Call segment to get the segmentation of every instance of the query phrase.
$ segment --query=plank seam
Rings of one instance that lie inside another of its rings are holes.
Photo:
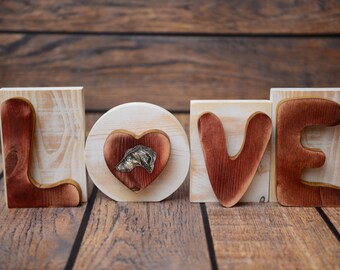
[[[209,254],[211,265],[211,269],[214,270],[218,270],[218,267],[216,257],[213,240],[210,226],[207,212],[205,203],[200,203],[200,207],[203,221],[206,238],[208,247]]]
[[[316,209],[319,214],[326,224],[333,234],[337,239],[340,243],[340,235],[338,231],[332,222],[327,215],[320,207],[316,207]]]
[[[215,33],[193,32],[129,32],[120,32],[100,31],[96,32],[90,31],[53,31],[19,30],[0,30],[0,34],[28,34],[51,35],[78,35],[109,36],[148,36],[181,37],[249,37],[268,38],[279,37],[286,38],[330,38],[334,37],[336,38],[340,37],[340,33],[310,33],[312,34],[304,33],[295,34],[293,33],[242,33]]]
[[[93,191],[92,189],[91,195],[88,201],[83,217],[79,228],[74,242],[68,259],[65,268],[65,270],[72,270],[79,252],[88,223],[94,204],[94,203],[97,193],[98,190],[96,186],[93,186]]]

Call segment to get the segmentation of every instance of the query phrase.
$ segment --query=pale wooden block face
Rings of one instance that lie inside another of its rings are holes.
[[[115,107],[103,115],[95,124],[92,128],[87,138],[85,150],[87,169],[92,180],[95,184],[104,194],[117,201],[161,201],[176,191],[186,178],[189,169],[190,155],[188,140],[185,131],[175,116],[159,106],[147,103],[135,102],[137,103],[128,103]],[[169,159],[164,169],[156,179],[142,191],[136,192],[132,191],[122,183],[112,174],[105,161],[104,154],[104,145],[107,138],[112,131],[121,129],[140,135],[148,130],[160,130],[166,133],[170,140],[171,150]]]
[[[22,97],[30,101],[34,107],[36,115],[36,122],[33,146],[30,165],[32,177],[40,184],[51,184],[66,179],[72,179],[79,183],[82,190],[82,201],[86,202],[88,197],[87,192],[84,146],[85,142],[85,113],[83,93],[82,87],[65,87],[61,88],[4,88],[0,89],[0,99],[1,103],[9,98],[18,97]]]
[[[233,156],[237,154],[241,148],[243,143],[245,133],[245,129],[248,118],[254,113],[258,111],[271,116],[271,105],[270,101],[262,100],[202,100],[200,101],[191,101],[190,118],[190,133],[191,155],[190,178],[190,200],[193,202],[218,202],[210,183],[206,167],[198,131],[198,120],[201,115],[206,112],[211,112],[218,116],[222,122],[224,129],[227,142],[227,147],[229,156]],[[270,155],[270,142],[261,161],[255,176],[247,191],[242,198],[240,202],[259,202],[263,196],[266,202],[268,201],[269,185]]]
[[[312,126],[305,128],[302,133],[301,141],[304,146],[310,148],[316,148],[322,150],[326,156],[326,162],[321,168],[304,169],[301,178],[305,181],[315,183],[322,183],[340,187],[340,171],[339,167],[340,157],[340,125],[333,127]],[[271,96],[273,115],[272,119],[273,125],[273,130],[276,130],[276,119],[277,105],[283,100],[293,98],[308,98],[312,97],[328,99],[340,103],[340,88],[272,88],[270,96]],[[275,167],[276,161],[275,132],[272,133],[272,147],[271,160],[272,164],[271,168],[270,185],[270,201],[275,202],[277,201],[276,194],[276,172]]]

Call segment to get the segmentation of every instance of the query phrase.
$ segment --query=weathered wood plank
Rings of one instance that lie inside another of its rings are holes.
[[[247,0],[243,1],[233,0],[225,1],[221,0],[201,1],[194,0],[156,1],[115,0],[107,1],[85,1],[67,0],[57,1],[47,0],[33,1],[5,0],[0,2],[0,30],[31,31],[78,31],[105,32],[128,32],[195,33],[221,33],[225,34],[236,33],[266,34],[271,33],[312,33],[340,33],[340,3],[336,0],[325,1],[311,0],[292,1],[286,0],[268,0],[264,1],[256,0]]]
[[[339,266],[340,260],[339,255],[340,249],[339,242],[328,228],[326,224],[317,212],[315,208],[286,208],[273,203],[263,204],[242,204],[236,207],[229,209],[224,209],[215,203],[207,204],[207,210],[218,264],[220,269],[324,269],[335,269]]]
[[[0,188],[0,264],[2,269],[62,269],[64,268],[70,252],[82,218],[86,205],[86,203],[76,208],[42,208],[20,209],[8,209],[5,201],[3,180],[1,180]]]
[[[171,110],[189,110],[189,100],[197,99],[269,99],[269,88],[278,86],[282,87],[296,85],[308,87],[320,87],[340,85],[340,38],[307,38],[259,37],[255,38],[239,37],[222,37],[128,36],[70,35],[0,34],[0,86],[46,86],[83,85],[87,110],[108,109],[115,105],[132,101],[144,101],[154,103]]]
[[[105,196],[99,190],[93,209],[75,265],[74,269],[92,268],[97,269],[176,269],[206,269],[210,268],[210,263],[199,205],[189,203],[188,196],[188,180],[172,197],[160,203],[117,203]]]
[[[339,233],[340,231],[340,208],[322,208],[325,213],[328,217]]]

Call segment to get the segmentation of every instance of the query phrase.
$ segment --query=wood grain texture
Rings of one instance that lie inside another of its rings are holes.
[[[325,213],[328,217],[339,233],[340,231],[340,208],[322,208]]]
[[[216,196],[222,205],[226,207],[230,207],[236,204],[245,193],[254,177],[271,136],[272,127],[270,117],[264,113],[258,112],[254,113],[248,120],[245,129],[245,136],[243,144],[240,150],[236,155],[231,157],[228,155],[224,130],[221,120],[214,114],[209,112],[202,115],[198,121],[198,128],[206,165],[210,181]]]
[[[103,115],[95,124],[88,135],[85,148],[86,164],[88,172],[92,180],[102,192],[114,200],[119,201],[160,201],[166,198],[176,191],[186,178],[189,169],[190,157],[189,146],[187,136],[183,128],[174,115],[163,108],[153,104],[140,102],[133,102],[114,107]],[[160,130],[167,134],[170,141],[171,153],[168,162],[164,169],[155,180],[142,191],[138,192],[133,192],[114,176],[107,165],[103,152],[104,146],[107,139],[111,132],[116,130],[127,130],[132,133],[137,134],[141,134],[148,130]]]
[[[307,168],[302,171],[302,177],[306,182],[315,183],[320,183],[329,184],[335,186],[339,186],[340,172],[338,168],[340,160],[340,148],[338,148],[340,136],[340,125],[331,127],[315,126],[306,127],[301,133],[301,142],[303,146],[310,148],[321,149],[321,151],[325,153],[326,161],[322,167],[318,168]],[[340,88],[272,88],[270,93],[272,104],[273,115],[277,115],[277,105],[283,100],[291,98],[300,98],[307,97],[322,98],[335,101],[335,102],[340,103]],[[271,165],[270,178],[270,201],[276,202],[276,167]],[[271,163],[276,164],[276,132],[273,132],[271,142]],[[276,130],[276,117],[272,117],[273,130]]]
[[[325,163],[326,157],[324,153],[317,149],[305,148],[301,143],[301,131],[307,126],[315,125],[330,126],[340,125],[340,104],[326,99],[316,98],[302,98],[300,99],[290,99],[282,101],[278,106],[277,110],[276,129],[276,172],[277,198],[280,204],[287,206],[340,206],[340,189],[331,188],[323,183],[314,183],[312,184],[301,179],[301,173],[304,168],[316,168],[320,167]]]
[[[200,116],[207,112],[212,112],[222,121],[225,138],[225,154],[227,150],[228,156],[236,156],[241,150],[245,137],[245,131],[248,119],[256,112],[260,112],[264,113],[271,118],[271,103],[267,100],[191,100],[190,121],[190,144],[191,154],[190,177],[191,184],[190,187],[190,200],[193,202],[218,202],[210,182],[203,153],[198,130],[198,121]],[[248,189],[241,199],[242,202],[251,202],[268,201],[269,195],[270,150],[270,146],[268,145],[254,177]]]
[[[62,179],[72,179],[80,185],[81,189],[83,202],[87,202],[87,187],[84,152],[85,136],[85,121],[84,100],[82,87],[70,87],[38,88],[0,88],[0,102],[15,97],[22,97],[28,100],[33,105],[36,116],[36,126],[34,131],[33,142],[31,157],[31,175],[38,183],[43,185],[56,183]]]
[[[340,249],[338,240],[334,236],[318,213],[315,208],[292,208],[282,207],[274,203],[256,204],[244,204],[239,207],[229,208],[223,208],[217,204],[207,204],[207,209],[215,250],[218,265],[220,270],[227,269],[327,269],[331,270],[339,268],[339,255]]]
[[[13,209],[9,210],[6,205],[4,195],[3,182],[0,186],[1,199],[0,200],[0,239],[1,243],[0,252],[0,258],[1,268],[6,269],[64,269],[78,230],[85,209],[85,205],[75,208],[51,208]]]
[[[188,197],[188,180],[170,197],[161,203],[126,203],[120,202],[116,203],[101,193],[98,193],[84,237],[74,268],[79,269],[87,268],[92,269],[209,269],[210,263],[199,204],[190,204]]]
[[[315,38],[257,37],[224,37],[144,36],[86,35],[0,34],[0,85],[5,86],[18,86],[83,85],[87,110],[109,109],[118,104],[135,101],[151,102],[173,111],[189,111],[190,100],[197,99],[268,99],[270,87],[298,85],[302,87],[326,87],[330,85],[340,85],[340,38]]]
[[[43,185],[39,184],[31,176],[31,156],[36,117],[33,105],[27,100],[20,98],[11,98],[1,104],[1,119],[3,154],[5,166],[4,175],[6,186],[7,204],[9,208],[53,207],[63,207],[78,206],[81,201],[81,189],[78,183],[71,179],[61,180],[55,183],[48,185]]]
[[[146,131],[140,135],[137,135],[125,130],[116,130],[111,133],[106,140],[104,146],[104,158],[107,165],[112,173],[119,180],[131,190],[137,192],[141,191],[149,185],[158,177],[165,167],[169,159],[171,150],[170,140],[166,133],[165,133],[160,130],[150,130]],[[149,148],[156,153],[156,158],[153,166],[151,172],[147,171],[144,167],[140,166],[136,167],[130,172],[122,172],[117,169],[117,166],[125,156],[128,150],[133,148],[140,145],[141,145]]]
[[[218,0],[207,1],[189,0],[182,1],[178,0],[172,1],[137,1],[133,0],[89,1],[64,0],[60,1],[44,0],[35,1],[31,0],[23,2],[18,0],[14,1],[5,0],[0,2],[0,15],[1,19],[0,30],[33,31],[49,31],[122,32],[199,33],[221,33],[271,34],[279,33],[290,34],[307,33],[311,34],[320,33],[339,33],[340,19],[339,15],[340,5],[336,0],[323,1],[311,0],[292,1],[286,0],[265,1],[255,0],[247,0],[243,1],[233,0],[228,1]]]

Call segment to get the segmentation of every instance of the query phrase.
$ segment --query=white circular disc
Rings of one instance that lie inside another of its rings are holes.
[[[113,108],[107,112],[95,123],[90,132],[87,139],[85,149],[85,156],[87,169],[90,176],[95,185],[105,194],[116,201],[160,201],[166,198],[176,191],[186,178],[189,168],[190,158],[190,154],[187,136],[182,126],[173,114],[159,106],[147,103],[136,102],[134,103],[127,103]],[[148,130],[153,129],[158,129],[163,131],[169,136],[171,147],[171,153],[167,165],[158,177],[148,186],[143,190],[136,193],[130,190],[113,175],[107,166],[104,158],[103,149],[106,139],[111,132],[118,129],[125,129],[139,135]]]

